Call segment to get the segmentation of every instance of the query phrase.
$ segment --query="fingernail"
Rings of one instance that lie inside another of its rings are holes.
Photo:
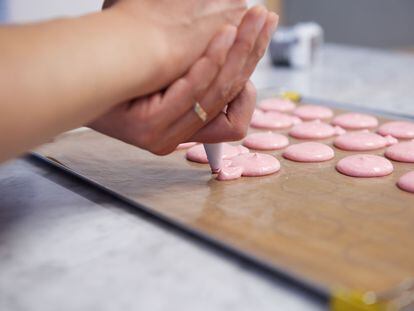
[[[275,25],[274,24],[275,29],[279,21],[279,15],[275,14],[277,13],[272,12],[271,11],[270,16]]]
[[[269,14],[269,18],[271,21],[271,26],[269,28],[269,35],[272,35],[275,31],[278,25],[279,16],[273,12]]]

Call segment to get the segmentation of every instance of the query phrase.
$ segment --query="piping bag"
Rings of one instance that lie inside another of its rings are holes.
[[[223,161],[223,153],[224,143],[216,143],[212,144],[204,144],[204,148],[206,152],[210,167],[213,174],[218,173],[219,173],[222,167]],[[225,113],[227,109],[227,105],[223,110]]]
[[[206,152],[209,163],[212,173],[217,173],[221,170],[222,166],[223,158],[223,143],[216,143],[214,144],[204,144],[204,148]]]

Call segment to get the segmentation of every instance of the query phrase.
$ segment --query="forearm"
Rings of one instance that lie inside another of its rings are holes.
[[[163,57],[163,47],[154,45],[162,43],[148,27],[139,27],[126,25],[130,20],[117,16],[117,12],[107,11],[78,18],[59,20],[25,26],[0,27],[0,109],[0,161],[36,145],[63,131],[83,124],[102,114],[113,105],[129,98],[144,94],[148,89],[150,81],[159,76],[160,61]]]

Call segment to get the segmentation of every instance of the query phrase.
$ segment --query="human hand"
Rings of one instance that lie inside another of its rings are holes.
[[[163,93],[159,92],[151,96],[141,98],[119,105],[104,116],[90,124],[91,128],[139,147],[143,148],[160,155],[167,154],[173,151],[178,144],[187,141],[195,141],[209,143],[238,140],[245,136],[255,105],[255,90],[252,84],[247,82],[257,63],[263,55],[277,22],[277,16],[273,13],[269,13],[263,8],[258,7],[250,10],[245,16],[238,30],[238,34],[234,44],[228,53],[229,46],[217,50],[217,38],[213,41],[204,57],[195,63],[184,77],[175,82]],[[194,112],[193,107],[198,101],[209,116],[206,123],[202,122]],[[224,64],[223,54],[227,54],[227,60]],[[227,104],[227,110],[223,111]]]
[[[149,34],[147,42],[138,42],[149,46],[155,54],[159,55],[159,65],[161,69],[157,75],[157,80],[148,87],[148,92],[153,92],[168,85],[185,73],[189,68],[202,54],[213,37],[225,24],[238,25],[246,10],[246,0],[160,0],[156,1],[152,0],[105,0],[103,8],[113,11],[129,22],[130,28],[140,27],[145,29]]]

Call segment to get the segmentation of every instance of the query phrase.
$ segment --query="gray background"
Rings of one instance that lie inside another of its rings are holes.
[[[410,46],[414,46],[414,1],[410,0],[297,0],[285,0],[285,22],[290,25],[301,21],[315,21],[321,24],[325,31],[327,41],[332,42],[375,47],[390,47],[397,48]]]

